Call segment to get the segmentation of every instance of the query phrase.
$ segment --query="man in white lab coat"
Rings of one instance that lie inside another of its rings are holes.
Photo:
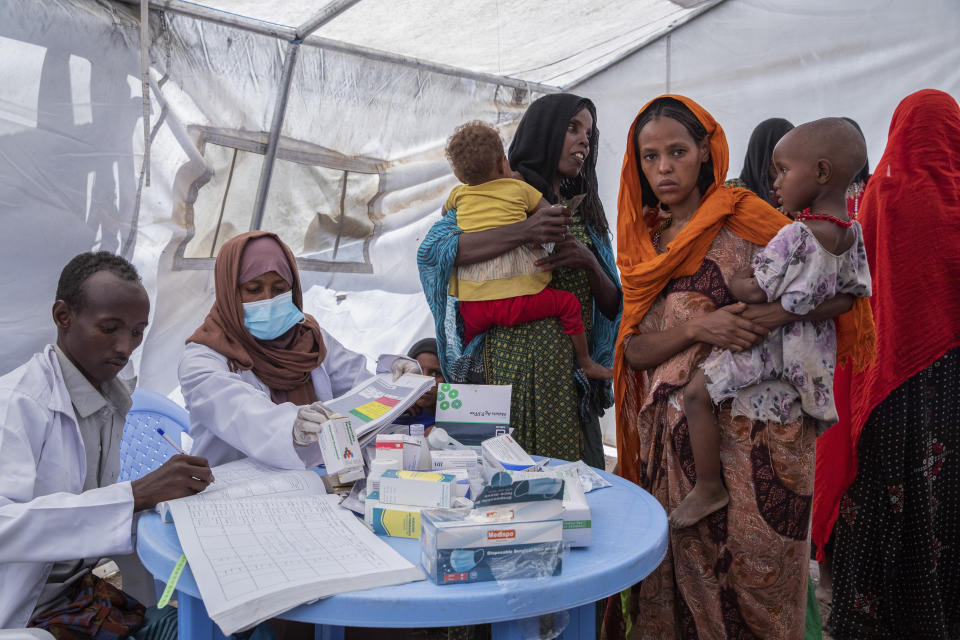
[[[120,466],[119,445],[133,385],[118,378],[133,350],[139,346],[148,321],[149,299],[134,268],[123,259],[106,252],[80,254],[62,271],[52,312],[57,331],[57,345],[48,345],[19,368],[0,378],[0,628],[23,627],[53,617],[92,583],[88,573],[99,557],[132,553],[134,513],[162,501],[199,493],[213,480],[205,458],[177,455],[155,471],[134,482],[115,483]]]

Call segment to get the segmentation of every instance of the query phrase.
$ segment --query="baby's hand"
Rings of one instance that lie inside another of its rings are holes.
[[[760,286],[755,277],[752,267],[746,266],[736,271],[728,282],[728,287],[733,296],[741,302],[754,303],[766,302],[766,295]]]

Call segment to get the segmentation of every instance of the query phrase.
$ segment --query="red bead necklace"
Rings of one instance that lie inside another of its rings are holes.
[[[854,220],[842,220],[834,216],[823,214],[815,214],[804,211],[804,212],[797,214],[795,218],[797,220],[803,220],[807,219],[812,220],[822,220],[834,223],[844,228],[850,228],[853,224]]]

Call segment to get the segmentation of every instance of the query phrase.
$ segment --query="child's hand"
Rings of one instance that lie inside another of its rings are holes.
[[[732,295],[738,300],[742,302],[753,303],[761,303],[767,301],[766,294],[760,286],[755,277],[752,267],[748,266],[736,271],[729,280],[727,284]]]

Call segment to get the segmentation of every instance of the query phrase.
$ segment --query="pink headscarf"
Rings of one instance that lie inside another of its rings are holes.
[[[292,272],[287,257],[275,238],[269,235],[258,237],[248,241],[243,249],[240,262],[237,284],[241,285],[268,272],[274,271],[284,279],[291,287],[293,283]]]

